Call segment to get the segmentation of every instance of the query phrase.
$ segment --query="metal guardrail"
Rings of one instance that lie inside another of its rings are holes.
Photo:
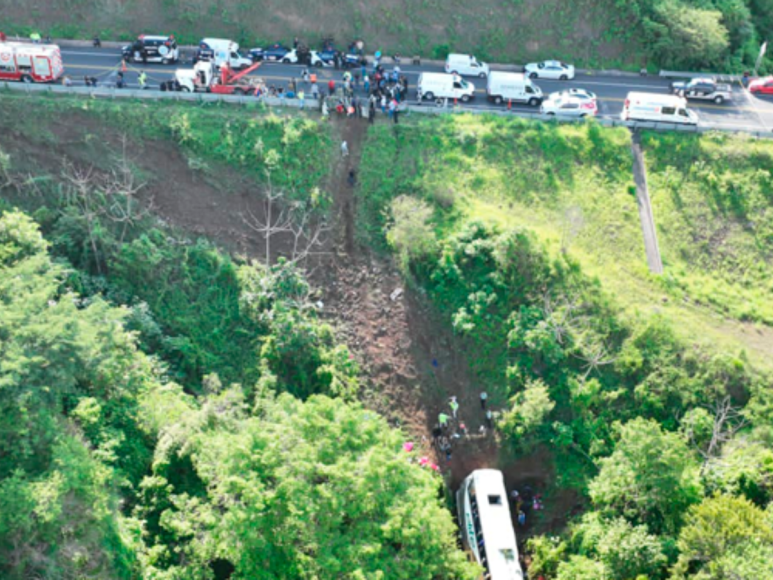
[[[219,95],[208,93],[168,92],[157,90],[119,89],[112,87],[70,87],[59,85],[1,82],[0,90],[31,93],[56,94],[72,94],[86,96],[93,98],[132,98],[142,100],[167,100],[191,102],[219,102],[245,106],[263,104],[270,107],[280,108],[284,107],[302,108],[298,99],[228,95]],[[612,117],[597,117],[596,121],[604,127],[626,127],[632,129],[646,129],[660,131],[678,131],[688,133],[705,133],[710,132],[741,133],[764,139],[773,139],[773,132],[753,126],[739,126],[735,127],[702,125],[687,125],[672,123],[664,123],[633,121],[626,121]],[[432,115],[460,113],[483,114],[502,116],[511,116],[557,122],[554,117],[538,114],[523,110],[510,110],[488,107],[437,106],[432,104],[421,104],[414,102],[401,107],[401,113]],[[305,98],[304,110],[316,111],[320,109],[319,100]],[[581,119],[561,119],[560,122],[582,122]]]
[[[661,70],[658,76],[665,78],[711,78],[719,82],[730,83],[742,81],[742,75],[738,75],[717,73],[673,71]]]

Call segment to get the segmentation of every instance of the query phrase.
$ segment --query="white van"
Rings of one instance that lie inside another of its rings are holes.
[[[489,65],[483,62],[478,61],[474,56],[470,55],[453,53],[448,55],[445,65],[445,71],[448,73],[485,78],[489,75],[490,71]]]
[[[238,70],[246,68],[253,64],[252,59],[244,56],[239,51],[239,45],[235,42],[227,39],[205,38],[200,41],[197,56],[197,60],[212,61],[218,67],[226,64],[233,70]]]
[[[494,71],[488,76],[487,91],[488,99],[493,101],[497,104],[507,101],[520,102],[527,103],[531,106],[538,107],[545,98],[540,88],[533,84],[531,80],[522,73],[515,73]]]
[[[694,111],[687,109],[687,100],[680,96],[655,93],[629,92],[626,98],[621,116],[623,121],[632,120],[696,125],[699,120],[697,115]]]
[[[475,88],[473,84],[463,79],[458,75],[454,74],[436,73],[421,73],[418,80],[417,89],[417,100],[457,99],[466,102],[474,98]]]

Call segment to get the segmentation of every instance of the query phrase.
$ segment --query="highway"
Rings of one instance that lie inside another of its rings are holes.
[[[545,94],[572,87],[591,90],[598,95],[599,116],[606,117],[619,116],[628,91],[668,92],[670,81],[656,76],[645,77],[596,74],[580,74],[572,81],[534,80]],[[755,97],[749,94],[739,85],[734,87],[732,101],[720,105],[690,101],[690,107],[698,113],[701,126],[744,130],[773,130],[773,97]],[[121,64],[120,50],[107,48],[63,48],[61,52],[65,67],[65,73],[79,85],[85,75],[97,77],[98,81],[110,83]],[[264,79],[267,85],[286,86],[293,77],[299,80],[303,66],[266,62],[253,74]],[[150,90],[157,89],[160,82],[172,79],[175,69],[191,67],[189,58],[185,64],[173,65],[148,64],[143,67],[148,76]],[[443,72],[442,67],[436,64],[411,65],[404,58],[399,69],[408,77],[410,85],[409,96],[414,100],[417,80],[420,72]],[[476,87],[476,98],[464,107],[498,107],[486,100],[486,79],[468,78]],[[343,71],[330,68],[317,68],[320,90],[324,90],[330,78],[341,82]],[[130,64],[124,77],[131,87],[136,87],[140,65]],[[538,112],[538,108],[513,104],[518,110]],[[384,59],[385,70],[391,70],[392,66],[390,59]]]

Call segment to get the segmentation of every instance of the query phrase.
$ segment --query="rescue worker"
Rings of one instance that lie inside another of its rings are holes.
[[[145,90],[147,87],[147,76],[144,70],[141,70],[138,76],[138,82],[140,86],[140,89]]]
[[[31,42],[37,44],[41,43],[41,37],[40,33],[36,32],[32,32],[29,37]]]

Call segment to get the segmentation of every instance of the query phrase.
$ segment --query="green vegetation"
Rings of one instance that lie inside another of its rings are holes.
[[[760,45],[773,31],[770,0],[585,0],[569,3],[556,1],[510,0],[503,2],[484,0],[473,5],[459,1],[423,0],[406,5],[390,2],[364,4],[336,1],[324,5],[306,0],[264,2],[259,7],[235,0],[224,0],[203,10],[181,0],[133,0],[129,5],[117,7],[106,0],[70,0],[65,8],[41,11],[27,2],[16,5],[7,16],[6,32],[26,34],[34,30],[57,37],[88,39],[97,31],[103,38],[129,40],[141,33],[174,33],[181,42],[194,45],[204,36],[231,37],[247,48],[282,41],[288,44],[296,35],[316,46],[326,37],[335,37],[341,46],[356,38],[364,38],[370,52],[413,54],[442,59],[451,51],[474,52],[480,59],[521,63],[544,58],[558,58],[593,67],[700,67],[738,72],[753,65]]]
[[[149,213],[136,191],[139,178],[154,180],[136,157],[122,156],[121,149],[170,150],[214,167],[222,163],[257,191],[280,183],[297,208],[307,201],[314,212],[326,212],[327,203],[318,186],[326,171],[324,155],[307,156],[306,146],[327,142],[327,128],[301,120],[251,114],[242,125],[217,108],[147,107],[138,112],[116,104],[41,99],[40,113],[0,157],[0,576],[10,580],[76,578],[104,579],[373,578],[471,578],[478,571],[456,547],[454,522],[441,497],[442,479],[402,449],[406,435],[353,401],[361,381],[348,348],[337,343],[331,327],[319,320],[311,288],[295,265],[282,259],[267,266],[228,254],[206,239],[193,239]],[[45,156],[63,131],[82,148],[66,163]],[[183,116],[191,120],[192,144],[172,125]],[[3,134],[14,134],[23,115],[2,117]],[[127,139],[104,137],[119,127],[128,129]],[[4,111],[21,111],[22,102],[9,98]],[[244,147],[251,159],[230,156]],[[228,143],[229,135],[239,136],[240,145]],[[57,125],[63,114],[73,125]],[[197,168],[203,180],[212,174]]]
[[[200,181],[213,180],[222,197],[280,192],[290,207],[328,218],[332,202],[324,190],[334,129],[301,117],[279,118],[256,109],[236,118],[220,107],[41,99],[34,118],[23,114],[27,100],[3,96],[0,202],[0,575],[5,578],[188,579],[382,578],[471,579],[479,572],[457,548],[441,478],[401,447],[407,435],[355,401],[361,381],[353,356],[320,317],[316,293],[294,261],[274,258],[263,265],[159,220],[140,193],[140,181],[190,194]],[[575,496],[579,504],[562,529],[529,538],[530,576],[558,580],[706,580],[766,578],[773,551],[773,434],[771,269],[773,234],[773,143],[723,135],[644,134],[642,139],[666,275],[654,277],[646,271],[632,181],[628,133],[591,124],[566,126],[513,119],[455,115],[370,128],[358,174],[358,238],[379,253],[393,252],[409,287],[424,295],[456,339],[476,387],[488,391],[503,457],[540,456],[556,475],[544,497]],[[177,181],[165,180],[127,151],[152,152]],[[58,146],[66,137],[72,157],[65,162]]]
[[[225,389],[215,374],[205,378],[203,394],[196,400],[186,397],[152,360],[137,350],[134,336],[124,329],[129,313],[96,297],[85,299],[67,289],[64,267],[52,261],[36,225],[22,213],[5,212],[0,219],[0,331],[2,335],[0,390],[2,446],[0,475],[0,569],[4,578],[216,578],[228,571],[231,578],[349,577],[354,578],[470,578],[476,570],[455,547],[452,520],[436,495],[440,480],[408,460],[401,446],[404,435],[389,428],[384,419],[355,405],[321,396],[303,402],[288,394],[278,396],[263,382],[261,394],[252,394],[237,385]],[[263,279],[263,289],[277,291],[287,282]],[[262,268],[253,266],[249,274],[256,277]]]
[[[493,404],[501,408],[498,427],[502,443],[518,455],[549,448],[558,479],[553,493],[572,487],[585,498],[586,510],[560,538],[536,537],[528,543],[533,556],[532,577],[568,579],[694,578],[763,578],[769,573],[770,529],[773,494],[768,347],[739,334],[728,336],[727,327],[753,319],[764,336],[770,336],[770,228],[773,152],[771,143],[721,136],[645,135],[644,148],[666,275],[654,278],[646,272],[631,174],[628,132],[602,129],[595,125],[573,126],[455,115],[399,127],[375,127],[363,155],[360,198],[361,238],[380,250],[394,249],[410,282],[425,291],[444,320],[458,336],[476,382],[489,392]],[[417,245],[416,236],[433,243]],[[386,171],[378,162],[390,158]]]

